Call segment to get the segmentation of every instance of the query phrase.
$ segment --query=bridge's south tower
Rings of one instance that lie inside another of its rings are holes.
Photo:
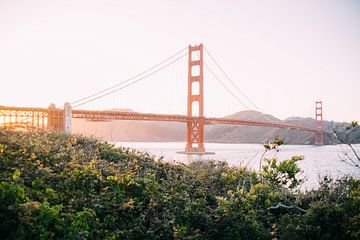
[[[204,100],[203,77],[203,45],[202,44],[195,46],[189,46],[188,61],[188,84],[187,107],[187,115],[189,119],[187,123],[187,135],[186,133],[187,140],[185,152],[190,154],[192,153],[203,154],[205,153],[204,142]]]

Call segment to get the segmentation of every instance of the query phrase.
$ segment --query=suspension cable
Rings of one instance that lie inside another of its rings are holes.
[[[204,65],[215,78],[237,101],[246,108],[246,109],[251,110],[247,105],[240,100],[241,99],[237,97],[221,80],[210,68],[206,62],[204,60]],[[256,111],[253,111],[254,114],[264,118],[270,121],[270,122],[274,120],[272,119],[270,119],[266,114],[262,114]]]
[[[80,106],[85,104],[96,100],[104,97],[118,91],[123,89],[136,83],[160,71],[174,63],[178,61],[188,54],[189,53],[186,53],[178,57],[174,60],[159,68],[154,71],[147,74],[138,79],[123,86],[120,86],[109,92],[105,93],[101,95],[90,99],[84,102],[74,105],[73,108]],[[122,82],[125,83],[125,82],[126,81]],[[97,93],[96,95],[98,95]],[[128,80],[127,81],[128,83]]]
[[[221,80],[210,68],[206,62],[204,60],[204,64],[205,66],[208,70],[213,76],[227,91],[242,105],[247,109],[251,109],[244,103],[231,91]]]
[[[126,80],[121,82],[102,90],[88,96],[72,102],[70,103],[72,104],[77,104],[77,105],[76,106],[82,105],[83,104],[78,104],[77,103],[81,102],[87,99],[92,98],[100,94],[101,94],[126,83],[137,78],[154,69],[158,67],[172,59],[183,52],[183,51],[187,49],[187,47],[186,47],[182,49],[175,54],[169,57],[157,64],[134,76],[133,76]],[[87,103],[86,101],[85,103]]]
[[[241,95],[247,99],[249,103],[261,112],[263,112],[248,96],[242,91],[240,89],[231,79],[226,73],[220,65],[210,53],[208,49],[204,46],[204,48],[207,53],[220,70],[235,89],[239,91]]]

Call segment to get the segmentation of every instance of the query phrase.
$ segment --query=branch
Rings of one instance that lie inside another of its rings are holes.
[[[352,144],[348,143],[350,144],[348,144],[351,149],[358,160],[360,161],[360,157],[359,156],[353,147]]]
[[[352,164],[345,159],[339,156],[340,160],[345,163],[352,167],[360,167],[358,165],[354,163]]]
[[[265,149],[265,150],[262,155],[260,159],[259,168],[260,173],[262,170],[262,161],[264,157],[264,156],[268,150],[269,149]]]
[[[292,206],[288,206],[281,203],[279,203],[275,206],[272,206],[266,209],[269,210],[276,210],[282,208],[287,209],[285,210],[295,209],[300,211],[304,213],[307,211],[308,210],[306,210],[294,205]]]
[[[359,167],[358,163],[357,163],[346,153],[343,154],[349,159],[350,163],[351,161],[354,165],[352,166]],[[347,161],[345,159],[341,159],[345,162]]]

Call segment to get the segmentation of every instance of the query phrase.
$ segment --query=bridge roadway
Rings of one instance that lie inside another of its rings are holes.
[[[185,122],[184,123],[198,120],[198,118],[194,117],[191,118],[185,115],[165,114],[142,113],[134,112],[107,111],[77,110],[72,110],[72,118],[81,118],[94,121],[121,120],[130,120],[153,121]],[[302,130],[316,133],[321,131],[320,129],[305,126],[289,124],[272,122],[262,121],[244,120],[238,119],[216,118],[210,118],[204,117],[204,123],[208,125],[213,124],[243,125],[248,126],[258,126],[279,128],[290,129]]]
[[[82,110],[72,109],[72,118],[85,119],[93,121],[125,120],[155,121],[183,122],[185,123],[199,120],[199,118],[193,117],[189,117],[185,115],[167,114],[160,114],[146,113],[132,112],[110,111],[104,110],[100,111],[92,110]],[[322,131],[319,129],[305,126],[281,123],[281,122],[256,121],[250,120],[233,119],[221,118],[212,118],[204,117],[204,124],[208,125],[215,124],[241,125],[248,126],[258,126],[279,128],[300,130],[317,133]],[[12,117],[16,114],[21,124],[20,118],[31,118],[32,114],[28,114],[31,112],[44,113],[43,116],[47,115],[49,108],[18,107],[0,106],[0,115],[5,116]],[[59,111],[63,111],[62,109],[58,109]]]

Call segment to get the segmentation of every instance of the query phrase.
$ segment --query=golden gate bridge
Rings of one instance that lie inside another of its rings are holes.
[[[9,128],[42,129],[53,131],[62,131],[69,134],[72,132],[72,120],[73,118],[97,121],[122,120],[158,121],[181,122],[186,123],[186,145],[184,153],[189,154],[206,154],[204,143],[204,125],[217,124],[223,124],[253,126],[261,126],[277,128],[292,129],[303,131],[313,132],[315,136],[315,144],[320,145],[324,145],[323,112],[321,100],[315,103],[315,127],[313,127],[269,121],[259,121],[235,119],[208,117],[204,117],[204,65],[208,68],[211,74],[217,78],[215,74],[208,67],[203,58],[204,48],[203,44],[188,47],[188,52],[179,56],[185,49],[170,57],[158,64],[135,76],[115,85],[88,96],[80,99],[71,103],[65,103],[63,107],[57,109],[53,103],[47,108],[25,107],[0,106],[0,122],[2,127]],[[187,115],[143,113],[135,112],[125,112],[102,110],[80,110],[75,108],[84,104],[95,101],[108,95],[132,85],[158,72],[182,58],[188,55],[188,72]],[[210,56],[232,84],[235,87],[241,92],[221,68],[211,54]],[[229,92],[232,96],[237,98],[230,90]],[[243,95],[255,106],[250,99]],[[220,82],[227,91],[227,87]]]

